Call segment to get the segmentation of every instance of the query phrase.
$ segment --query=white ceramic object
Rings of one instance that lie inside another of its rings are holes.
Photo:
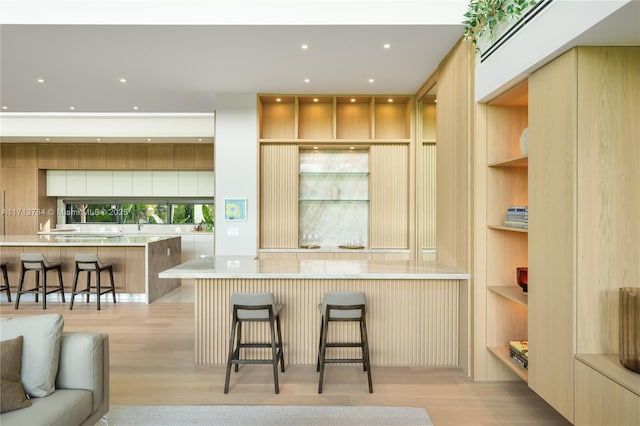
[[[525,128],[522,133],[520,139],[520,147],[521,155],[525,156],[528,155],[528,128]]]

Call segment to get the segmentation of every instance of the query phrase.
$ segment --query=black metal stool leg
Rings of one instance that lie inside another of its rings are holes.
[[[100,310],[101,288],[101,270],[98,268],[96,268],[96,288],[97,304],[97,308],[98,312]]]
[[[226,372],[225,382],[224,389],[224,393],[227,394],[229,390],[229,386],[231,370],[232,361],[236,350],[234,347],[235,334],[237,325],[238,324],[235,318],[234,318],[232,323],[230,336],[229,343],[229,351]]]
[[[281,372],[285,372],[283,349],[283,343],[282,339],[281,326],[280,317],[279,315],[276,319],[277,333],[278,338],[279,354],[279,358],[281,365]]]
[[[273,317],[271,317],[269,322],[270,328],[271,343],[272,357],[272,364],[274,380],[274,385],[275,393],[279,395],[278,367],[277,369],[278,360],[278,356],[276,346],[276,337],[274,321]]]
[[[76,264],[73,281],[71,296],[70,305],[70,310],[74,309],[73,308],[74,300],[77,290],[77,287],[79,275],[79,269],[77,265],[78,264]]]
[[[368,338],[367,334],[366,323],[364,316],[363,316],[361,324],[362,324],[363,344],[364,351],[363,354],[364,361],[363,363],[366,369],[367,373],[368,383],[369,389],[369,393],[373,393],[373,389],[372,382],[370,361],[369,352]]]
[[[25,269],[24,266],[22,266],[19,280],[18,289],[16,296],[15,309],[18,309],[19,305],[20,297],[22,293],[24,286]]]
[[[11,294],[9,281],[8,276],[6,265],[3,264],[1,267],[2,268],[2,272],[4,283],[5,290],[7,295],[8,302],[10,303],[12,302],[11,298]]]
[[[114,305],[116,302],[115,286],[113,274],[113,269],[110,265],[108,269],[110,278],[111,286],[111,291]]]
[[[62,268],[63,267],[59,266],[57,268],[59,284],[60,288],[62,302],[65,303],[64,287],[62,273]]]
[[[322,393],[322,390],[324,373],[326,354],[326,343],[328,331],[328,320],[329,312],[325,312],[327,313],[323,316],[323,332],[321,336],[321,346],[319,364],[320,364],[319,377],[318,389],[318,393]]]

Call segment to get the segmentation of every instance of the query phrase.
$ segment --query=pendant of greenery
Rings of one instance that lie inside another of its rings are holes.
[[[465,26],[463,37],[474,45],[478,54],[480,50],[478,42],[486,32],[490,43],[494,38],[494,28],[501,23],[520,18],[525,9],[536,4],[538,0],[470,0],[468,10],[464,15],[466,19],[462,22]]]

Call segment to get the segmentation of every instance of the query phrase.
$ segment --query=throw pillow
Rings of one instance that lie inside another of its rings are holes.
[[[60,346],[64,319],[61,314],[43,314],[37,315],[0,320],[0,336],[5,339],[23,335],[22,360],[22,367],[21,371],[22,383],[27,394],[33,397],[44,397],[54,392],[59,360]]]
[[[16,338],[0,341],[0,413],[27,407],[31,405],[31,401],[26,398],[25,392],[21,382],[21,376],[20,372],[21,364],[23,337],[19,336]]]

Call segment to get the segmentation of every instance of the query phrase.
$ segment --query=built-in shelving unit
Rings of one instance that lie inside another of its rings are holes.
[[[368,249],[410,250],[410,234],[411,196],[410,186],[412,146],[415,138],[414,96],[404,95],[269,95],[258,95],[261,184],[260,249],[298,249],[307,244],[310,235],[317,239],[323,249],[337,248],[347,242],[359,241]],[[365,153],[365,162],[354,167],[349,161],[337,161],[329,167],[306,167],[300,160],[303,155],[310,155],[314,152],[340,151],[346,155]]]
[[[260,142],[291,141],[289,142],[358,143],[371,142],[376,140],[390,142],[408,142],[411,138],[412,97],[404,95],[376,96],[319,96],[307,95],[293,96],[261,95],[260,100]]]
[[[520,148],[520,138],[528,123],[527,110],[527,82],[525,81],[487,104],[486,109],[486,133],[487,147],[486,156],[487,196],[486,239],[487,243],[486,272],[487,327],[486,342],[487,349],[493,357],[494,362],[490,362],[490,377],[510,379],[509,370],[523,380],[528,381],[528,371],[510,358],[508,348],[510,340],[528,340],[528,300],[516,282],[516,268],[528,266],[528,229],[508,226],[504,225],[507,209],[512,206],[528,206],[528,156]]]

